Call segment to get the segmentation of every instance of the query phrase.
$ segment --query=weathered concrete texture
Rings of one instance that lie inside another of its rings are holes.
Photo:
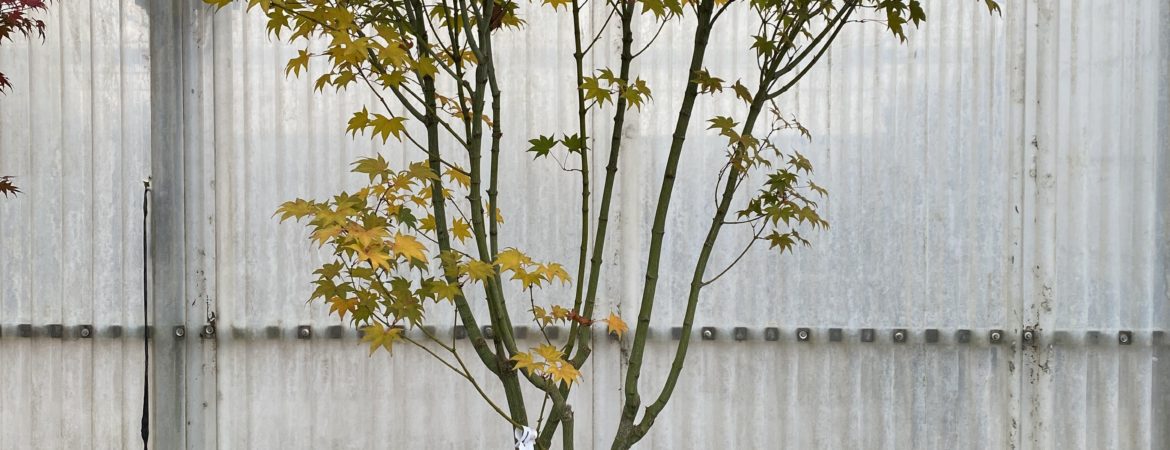
[[[986,15],[981,2],[932,0],[926,25],[901,46],[876,24],[855,26],[780,106],[813,132],[811,143],[788,133],[777,138],[814,161],[814,179],[832,193],[821,209],[833,228],[808,235],[814,245],[784,256],[757,250],[702,297],[698,325],[718,328],[715,341],[696,341],[676,396],[642,446],[649,448],[1018,448],[1023,449],[1170,448],[1170,338],[1155,343],[1155,331],[1170,332],[1170,5],[1163,0],[1024,0],[1004,2],[1003,17]],[[391,357],[368,358],[352,337],[329,339],[326,308],[306,307],[311,270],[321,262],[299,224],[277,224],[271,213],[285,199],[325,197],[362,181],[346,172],[352,159],[381,152],[396,165],[422,158],[417,149],[344,135],[351,112],[377,101],[365,89],[313,93],[314,74],[286,80],[283,66],[297,48],[270,40],[262,19],[236,6],[216,14],[194,0],[73,0],[52,3],[47,40],[0,45],[0,67],[16,87],[0,99],[0,175],[16,175],[23,194],[0,201],[0,448],[138,448],[142,396],[142,178],[153,173],[155,188],[151,221],[152,437],[156,448],[506,448],[511,433],[471,390],[420,351],[402,347]],[[496,47],[506,98],[502,244],[524,248],[538,258],[575,264],[579,180],[522,151],[528,139],[574,126],[570,20],[533,9],[526,30],[508,32]],[[673,22],[632,68],[653,87],[654,101],[628,117],[598,312],[636,315],[652,213],[688,53],[681,22]],[[664,377],[689,277],[708,215],[723,144],[697,123],[691,127],[672,210],[643,392],[656,393]],[[605,448],[615,429],[622,376],[620,343],[600,342],[573,402],[580,448]],[[705,65],[719,77],[753,65],[746,43],[747,14],[721,22]],[[19,338],[18,324],[95,325],[94,339]],[[748,230],[731,229],[720,239],[711,266],[720,269],[737,255]],[[730,95],[700,99],[696,122],[742,108]],[[617,35],[607,32],[586,64],[616,66]],[[571,288],[542,290],[540,302],[568,298]],[[428,316],[442,331],[451,324],[451,313],[435,310]],[[591,2],[590,28],[600,26],[603,2]],[[591,122],[593,136],[609,136],[608,120]],[[737,325],[755,333],[742,343],[731,339]],[[780,327],[778,343],[763,340],[763,328]],[[893,329],[908,329],[908,343],[891,343]],[[214,321],[217,339],[201,339],[198,331]],[[313,325],[312,339],[295,339],[300,324]],[[643,42],[657,30],[646,23],[634,35]],[[812,339],[797,343],[795,328],[809,327]],[[1120,330],[1133,330],[1132,345],[1118,343]],[[940,329],[939,343],[927,343],[925,329]],[[988,344],[991,329],[1003,330],[1003,343]],[[604,157],[593,156],[593,174],[604,173]],[[1035,346],[1022,341],[1025,328],[1037,332]],[[970,342],[958,343],[957,329],[971,329]],[[866,328],[874,329],[874,343],[860,342]]]

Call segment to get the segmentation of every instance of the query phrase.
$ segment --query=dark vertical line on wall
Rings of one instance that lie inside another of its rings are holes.
[[[152,181],[150,226],[151,320],[155,332],[151,344],[153,363],[149,368],[154,385],[150,394],[152,398],[151,436],[157,448],[182,449],[187,447],[184,386],[185,360],[182,353],[183,343],[198,339],[196,332],[181,340],[174,338],[169,331],[175,326],[184,324],[184,276],[186,272],[184,236],[185,192],[183,123],[182,56],[183,8],[190,2],[181,0],[154,0],[146,3],[149,9],[150,111],[150,162]]]
[[[150,182],[148,178],[144,183],[142,203],[143,237],[142,242],[143,262],[143,322],[144,330],[143,337],[144,359],[143,388],[143,400],[140,431],[145,449],[149,447],[149,405],[150,345],[150,333],[148,308],[149,302],[149,266],[146,262],[149,254],[149,214]]]
[[[88,215],[90,248],[88,289],[95,294],[90,296],[89,303],[90,317],[86,320],[91,324],[97,323],[97,298],[96,279],[94,267],[96,262],[94,246],[98,242],[96,234],[97,224],[94,204],[98,202],[97,186],[95,172],[95,158],[97,145],[95,137],[96,131],[92,124],[97,102],[95,93],[96,65],[94,61],[94,17],[92,0],[89,0],[89,59],[87,70],[89,74],[89,89],[90,93],[88,113],[90,117],[91,125],[89,140],[90,155],[89,162],[89,185],[88,190],[91,200],[88,206]],[[87,371],[89,380],[95,380],[96,351],[97,345],[90,345],[90,363]],[[88,403],[91,409],[95,409],[97,389],[90,385]],[[96,431],[93,420],[88,420],[88,435],[95,441]]]
[[[1170,336],[1165,335],[1170,332],[1170,3],[1164,1],[1160,3],[1159,20],[1159,75],[1157,79],[1157,134],[1154,161],[1156,183],[1154,197],[1155,212],[1154,237],[1159,244],[1152,269],[1154,277],[1150,300],[1153,328],[1162,332],[1160,339],[1155,340],[1152,350],[1154,361],[1151,368],[1151,407],[1150,442],[1151,448],[1170,448],[1170,366]]]
[[[1012,296],[1007,303],[1009,311],[1007,332],[1013,334],[1018,333],[1026,322],[1025,316],[1029,303],[1028,298],[1034,283],[1029,276],[1038,256],[1032,243],[1037,233],[1038,192],[1035,177],[1029,174],[1038,171],[1038,148],[1036,139],[1039,132],[1038,112],[1042,95],[1038,83],[1040,78],[1039,61],[1041,57],[1040,42],[1041,22],[1040,11],[1042,0],[1027,1],[1016,13],[1022,16],[1019,23],[1023,49],[1016,62],[1020,65],[1013,72],[1020,93],[1012,96],[1013,107],[1019,109],[1018,131],[1010,133],[1011,145],[1015,150],[1019,172],[1017,232],[1014,253],[1016,260]],[[1007,381],[1010,385],[1008,399],[1009,419],[1007,423],[1009,444],[1014,449],[1030,448],[1024,441],[1035,437],[1028,427],[1032,426],[1030,400],[1035,392],[1025,381],[1027,370],[1023,348],[1014,343],[1003,347],[1007,366]]]

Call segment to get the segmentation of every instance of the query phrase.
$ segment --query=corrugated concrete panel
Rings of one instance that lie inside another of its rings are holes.
[[[1168,209],[1170,128],[1170,7],[1158,0],[1139,0],[1127,9],[1099,0],[1005,2],[1003,17],[988,17],[979,1],[927,1],[928,23],[901,46],[874,23],[850,28],[818,68],[778,104],[811,130],[811,143],[786,133],[778,140],[813,159],[815,180],[831,191],[822,209],[833,228],[810,235],[813,245],[786,256],[755,249],[736,270],[703,293],[698,325],[718,327],[717,341],[696,341],[675,398],[644,443],[645,448],[1167,448],[1170,370],[1154,332],[1170,329]],[[0,46],[0,67],[18,86],[0,101],[0,173],[17,175],[25,194],[0,203],[0,256],[0,308],[0,447],[136,447],[141,397],[141,340],[17,338],[17,323],[141,326],[140,179],[152,166],[156,177],[153,253],[155,346],[154,437],[159,448],[438,448],[507,446],[509,431],[469,387],[417,349],[400,347],[393,357],[368,358],[351,331],[339,341],[324,336],[338,321],[306,303],[311,270],[322,261],[299,224],[277,224],[271,213],[285,199],[325,197],[362,181],[347,172],[352,159],[380,153],[400,165],[423,157],[416,149],[345,136],[343,125],[352,112],[377,101],[364,89],[314,94],[311,76],[286,80],[282,68],[295,49],[267,37],[263,19],[236,9],[214,13],[195,2],[149,2],[128,1],[92,0],[55,4],[47,43]],[[579,179],[545,159],[533,163],[523,149],[530,137],[573,129],[571,47],[568,18],[534,11],[513,42],[496,47],[507,97],[502,172],[503,243],[575,267]],[[633,67],[654,89],[655,101],[629,117],[599,311],[636,315],[653,206],[690,50],[675,21]],[[705,97],[697,106],[667,231],[665,263],[641,395],[656,396],[674,347],[669,330],[681,322],[686,283],[706,224],[723,146],[700,122],[743,107],[728,97]],[[581,448],[604,448],[614,434],[623,378],[620,343],[600,341],[574,402]],[[705,64],[718,77],[752,64],[738,30],[749,29],[747,17],[727,17]],[[596,212],[610,123],[598,117],[590,125],[598,152],[591,161]],[[712,271],[735,258],[747,230],[730,230],[720,240]],[[620,44],[611,29],[590,64],[617,66],[608,54]],[[537,301],[558,302],[572,291],[555,287]],[[454,318],[437,310],[428,317],[443,331]],[[198,339],[197,329],[214,321],[217,339]],[[766,326],[780,326],[780,342],[761,340]],[[729,339],[735,326],[750,327],[748,342]],[[810,327],[812,342],[796,342],[794,327]],[[297,325],[313,326],[312,340],[295,339]],[[908,328],[909,343],[892,343],[894,328]],[[503,399],[484,371],[477,372],[492,397]],[[176,324],[191,330],[184,341],[167,335]],[[1021,340],[1026,326],[1041,336],[1035,346]],[[875,328],[876,343],[860,343],[862,328]],[[1004,343],[987,343],[990,329],[1004,329]],[[376,435],[354,427],[365,420],[380,424]],[[637,40],[650,39],[657,27],[638,27]],[[1133,345],[1118,344],[1121,330],[1133,330]],[[957,329],[972,330],[971,343],[957,342]],[[940,343],[927,343],[926,329],[939,329]],[[831,328],[842,328],[842,342],[831,342]]]
[[[139,429],[143,390],[143,341],[131,335],[143,325],[142,180],[149,172],[149,68],[146,12],[141,2],[126,0],[81,0],[51,3],[45,40],[5,42],[0,48],[0,70],[13,80],[14,89],[0,97],[0,173],[14,176],[23,193],[0,203],[0,448],[131,448],[140,446]],[[95,338],[80,339],[76,325],[93,324]],[[63,324],[63,338],[52,338],[46,325]],[[30,324],[33,338],[19,338],[22,324]],[[113,327],[123,327],[122,338],[113,337]]]

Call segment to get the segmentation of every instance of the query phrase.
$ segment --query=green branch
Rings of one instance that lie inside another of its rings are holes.
[[[678,165],[698,90],[698,86],[693,74],[701,70],[712,26],[711,18],[714,0],[702,0],[697,6],[697,27],[685,91],[678,115],[654,217],[645,281],[634,339],[631,347],[624,388],[625,396],[621,417],[613,444],[612,449],[624,449],[633,444],[633,424],[641,404],[638,387],[646,341],[649,331],[654,302],[666,222]]]

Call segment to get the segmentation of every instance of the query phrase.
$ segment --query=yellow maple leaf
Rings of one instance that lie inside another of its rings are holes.
[[[451,284],[441,281],[437,281],[434,286],[433,289],[436,296],[436,301],[443,300],[454,301],[455,298],[462,294],[460,286],[456,284]]]
[[[564,354],[554,346],[550,344],[542,344],[534,349],[534,351],[550,363],[562,360]]]
[[[425,246],[412,236],[399,233],[395,234],[393,243],[389,246],[396,256],[401,256],[422,261],[426,261]]]
[[[378,226],[367,229],[356,223],[352,222],[346,227],[346,230],[352,238],[356,239],[361,246],[367,246],[373,241],[380,240],[385,237],[387,233],[384,227],[378,227]]]
[[[547,311],[542,307],[538,306],[534,306],[531,310],[534,316],[534,320],[540,322],[545,326],[549,325],[549,324],[554,322],[556,319],[547,313]]]
[[[563,285],[571,282],[570,276],[561,264],[553,262],[555,263],[547,263],[540,266],[539,271],[547,281],[551,282],[556,279],[560,279]]]
[[[458,218],[453,219],[451,231],[452,235],[462,243],[466,242],[466,240],[472,237],[471,229],[468,223],[462,219]]]
[[[497,255],[496,262],[500,267],[502,271],[521,269],[524,265],[531,264],[531,258],[514,248],[506,248]]]
[[[420,219],[419,223],[418,228],[423,231],[433,231],[436,229],[436,225],[435,216],[428,214],[425,218]]]
[[[359,303],[359,300],[355,299],[345,299],[336,296],[327,301],[330,305],[329,313],[331,314],[336,312],[339,316],[343,321],[347,313],[354,311]]]
[[[608,331],[607,333],[616,334],[620,340],[627,330],[628,332],[628,325],[618,316],[612,312],[606,319]]]
[[[337,236],[341,233],[342,229],[340,226],[329,226],[325,227],[319,228],[313,232],[311,236],[313,241],[317,242],[321,246],[325,245],[328,241]]]
[[[557,383],[563,382],[572,385],[580,376],[580,372],[571,364],[565,361],[561,361],[554,364],[549,364],[545,371],[548,378]]]
[[[359,260],[368,261],[371,267],[377,268],[380,267],[390,271],[392,267],[389,253],[385,252],[385,247],[378,243],[373,243],[368,246],[361,246],[360,244],[354,243],[348,247],[354,250]]]
[[[384,328],[380,323],[375,322],[370,325],[362,328],[363,336],[361,341],[370,343],[369,353],[371,357],[379,348],[383,348],[392,353],[392,347],[395,341],[399,339],[402,329],[397,327]]]
[[[413,187],[414,179],[408,176],[401,174],[396,174],[391,178],[387,189],[395,192],[408,191]]]
[[[541,276],[539,272],[529,272],[523,269],[515,269],[513,272],[512,280],[516,280],[520,281],[524,290],[529,290],[532,286],[541,287],[543,278]]]
[[[490,264],[476,260],[471,260],[465,265],[461,266],[461,271],[467,274],[472,280],[479,281],[483,281],[489,279],[494,274],[494,270]]]
[[[571,312],[570,310],[559,305],[554,305],[552,309],[551,313],[553,317],[559,320],[566,320],[570,316]]]
[[[538,374],[546,367],[545,363],[535,362],[534,358],[530,353],[520,352],[509,358],[515,363],[513,367],[517,370],[524,370],[530,374]]]
[[[448,168],[443,174],[464,188],[470,188],[471,179],[469,175],[464,171],[460,169]]]
[[[548,5],[553,7],[554,11],[560,8],[559,7],[568,5],[572,2],[569,0],[543,0],[542,3],[544,5]]]
[[[430,168],[426,162],[415,162],[410,165],[406,173],[407,175],[419,180],[436,180],[440,178]]]

